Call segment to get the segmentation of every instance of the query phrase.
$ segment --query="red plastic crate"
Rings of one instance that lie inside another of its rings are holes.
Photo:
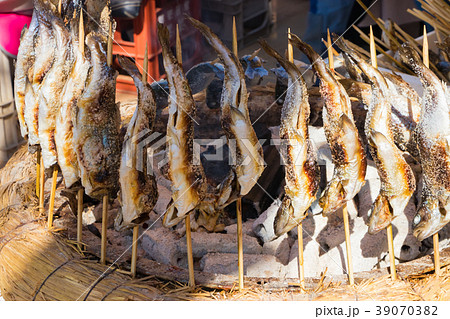
[[[167,1],[151,0],[144,0],[142,3],[139,16],[132,21],[117,19],[117,29],[114,36],[115,42],[113,46],[113,54],[118,54],[128,56],[134,58],[141,72],[142,72],[145,48],[146,43],[148,43],[148,55],[149,61],[148,66],[149,82],[156,81],[164,77],[161,56],[161,49],[157,39],[156,28],[157,21],[163,23],[168,27],[171,34],[171,42],[173,46],[175,42],[175,28],[177,23],[179,24],[183,53],[183,67],[188,68],[200,61],[201,57],[200,38],[198,34],[194,32],[192,27],[188,26],[184,16],[186,14],[198,19],[200,16],[200,0],[171,0]],[[135,87],[131,78],[124,74],[120,74],[117,79],[117,90],[128,91],[135,91]],[[122,39],[121,31],[128,27],[133,29],[133,41],[126,41]]]

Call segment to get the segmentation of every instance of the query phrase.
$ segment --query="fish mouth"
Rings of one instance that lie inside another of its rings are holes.
[[[394,218],[392,206],[391,206],[387,197],[379,194],[372,206],[371,210],[369,214],[368,233],[373,235],[385,228],[391,223]]]
[[[341,182],[337,179],[333,179],[328,185],[322,194],[319,200],[319,205],[322,209],[322,214],[325,218],[329,216],[335,212],[346,202],[345,197],[346,199],[346,192]]]
[[[302,220],[306,218],[306,213],[300,218],[293,218],[294,213],[294,209],[292,205],[292,200],[285,194],[281,205],[277,212],[274,222],[274,231],[276,238],[286,233],[299,224]]]
[[[448,223],[448,216],[446,219],[446,212],[444,208],[440,207],[438,199],[433,199],[427,198],[422,204],[415,216],[413,222],[413,234],[420,242],[427,238],[437,233],[441,229]]]

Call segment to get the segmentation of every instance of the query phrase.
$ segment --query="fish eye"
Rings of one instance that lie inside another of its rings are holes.
[[[414,218],[413,222],[414,226],[418,225],[419,224],[421,220],[421,216],[417,214]]]

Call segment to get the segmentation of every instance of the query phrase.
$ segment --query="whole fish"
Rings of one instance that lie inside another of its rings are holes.
[[[55,141],[59,166],[63,175],[66,188],[70,188],[74,184],[80,179],[78,162],[73,140],[73,122],[78,101],[84,90],[90,66],[89,60],[85,57],[84,52],[80,52],[78,31],[80,18],[78,13],[70,21],[71,28],[70,29],[73,55],[72,66],[63,90],[61,104],[56,117],[55,130]]]
[[[56,13],[56,7],[48,1],[40,0],[36,0],[34,4],[36,13],[38,18],[39,28],[38,37],[35,37],[34,45],[35,59],[31,83],[31,87],[27,88],[25,110],[25,119],[28,129],[28,138],[29,146],[32,148],[40,144],[39,135],[39,93],[44,82],[46,75],[51,68],[53,64],[55,52],[55,40],[52,28],[51,21]]]
[[[422,202],[413,222],[415,235],[420,241],[436,233],[450,221],[450,171],[450,150],[449,145],[450,137],[449,94],[447,87],[433,72],[422,63],[418,55],[406,42],[399,50],[402,61],[412,68],[421,80],[424,89],[420,119],[415,131],[416,140],[424,179],[424,191],[422,195]]]
[[[359,191],[365,182],[365,178],[367,162],[362,144],[353,117],[350,100],[344,88],[334,77],[320,56],[310,46],[299,39],[296,35],[292,34],[290,41],[304,53],[309,58],[316,73],[320,80],[320,90],[325,102],[325,106],[323,112],[323,118],[325,134],[332,153],[332,159],[335,166],[333,177],[322,194],[319,200],[319,204],[323,210],[323,215],[327,216],[331,214],[341,207],[344,203],[352,199]]]
[[[54,56],[54,60],[50,69],[47,73],[39,92],[39,109],[38,128],[39,138],[44,167],[48,168],[57,163],[57,153],[55,141],[55,134],[56,118],[61,106],[63,89],[70,72],[73,63],[72,52],[71,37],[69,32],[65,26],[62,18],[56,11],[53,16],[49,17],[52,27],[52,31],[55,41]]]
[[[234,162],[231,166],[238,184],[237,185],[238,196],[244,196],[252,189],[265,168],[262,149],[251,123],[247,106],[248,100],[248,96],[246,88],[244,71],[242,65],[237,58],[206,25],[188,16],[190,23],[200,31],[208,42],[215,50],[225,69],[225,75],[221,100],[221,108],[222,112],[221,116],[222,126],[228,141],[228,145],[235,143],[235,147]]]
[[[279,236],[289,231],[300,223],[306,216],[306,212],[316,197],[316,193],[318,188],[319,172],[315,153],[309,138],[308,125],[310,110],[306,84],[299,69],[292,63],[284,58],[264,41],[260,41],[260,45],[268,54],[277,59],[280,64],[288,73],[288,88],[284,102],[281,116],[280,133],[280,137],[285,144],[280,148],[282,157],[284,161],[285,175],[285,194],[282,201],[282,204],[276,215],[274,225],[275,235]]]
[[[193,117],[195,114],[196,106],[192,96],[191,91],[184,73],[180,65],[171,51],[169,40],[169,30],[164,26],[158,23],[158,36],[162,49],[163,62],[167,77],[170,92],[169,97],[169,115],[167,127],[167,142],[166,151],[168,155],[169,170],[168,174],[172,184],[172,198],[168,206],[167,211],[163,219],[163,224],[167,227],[172,227],[185,218],[185,216],[194,211],[202,200],[206,190],[206,179],[203,169],[201,165],[193,165],[193,145],[194,129]]]
[[[113,195],[118,187],[118,171],[120,163],[120,141],[119,137],[120,123],[120,113],[115,101],[115,83],[116,73],[113,68],[107,65],[106,56],[106,48],[107,38],[92,31],[86,38],[86,42],[90,55],[90,68],[84,90],[79,98],[73,119],[73,142],[79,166],[81,181],[87,195],[99,199],[106,195]]]
[[[156,104],[150,84],[142,82],[142,76],[135,65],[130,59],[119,56],[119,63],[133,79],[138,93],[138,100],[136,109],[128,125],[123,144],[120,168],[119,173],[121,210],[116,221],[116,228],[132,227],[141,223],[148,219],[148,215],[152,210],[156,203],[158,196],[157,184],[153,172],[148,172],[146,163],[147,157],[147,145],[140,145],[141,142],[145,142],[145,138],[152,133],[156,112]]]
[[[20,126],[21,134],[24,138],[28,138],[28,128],[25,119],[26,91],[31,89],[28,77],[33,68],[35,59],[34,52],[34,46],[35,38],[37,37],[39,24],[38,25],[37,11],[34,11],[28,29],[24,28],[19,47],[15,67],[14,82],[15,104],[18,116]]]
[[[370,83],[372,87],[372,97],[366,119],[365,128],[365,132],[369,147],[369,150],[376,165],[381,182],[381,187],[380,192],[373,205],[369,215],[369,233],[374,234],[388,226],[394,218],[403,212],[415,189],[415,178],[411,168],[404,158],[402,152],[396,145],[392,127],[391,104],[389,100],[391,93],[388,84],[382,74],[375,68],[369,64],[354,51],[348,47],[343,39],[339,38],[336,42],[340,48],[346,51],[361,70],[366,78]]]

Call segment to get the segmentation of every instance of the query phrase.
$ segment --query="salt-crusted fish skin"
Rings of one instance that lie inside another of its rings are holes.
[[[28,136],[28,129],[25,119],[26,90],[31,90],[28,77],[29,73],[32,73],[32,69],[34,65],[34,42],[38,32],[39,25],[36,11],[34,11],[28,29],[24,29],[21,39],[15,66],[14,83],[15,104],[17,112],[22,137],[27,138]]]
[[[73,54],[72,61],[72,66],[63,90],[61,104],[59,111],[56,117],[55,130],[55,141],[59,166],[63,176],[66,188],[70,188],[80,179],[79,172],[78,162],[73,140],[73,123],[78,101],[84,89],[90,67],[90,63],[83,53],[79,48],[78,30],[80,17],[79,12],[70,20],[71,28],[70,27]]]
[[[403,212],[415,189],[415,178],[412,170],[404,158],[402,152],[395,144],[394,132],[392,128],[391,103],[389,100],[391,93],[387,82],[382,74],[375,68],[363,59],[355,52],[346,45],[345,41],[341,38],[337,40],[338,46],[347,52],[352,60],[356,63],[366,79],[372,85],[372,96],[368,112],[366,118],[365,129],[365,133],[369,146],[369,150],[376,165],[378,173],[380,177],[381,187],[379,195],[372,206],[369,216],[369,233],[373,234],[387,227],[392,221],[397,216]]]
[[[364,184],[367,164],[365,153],[353,117],[350,100],[344,88],[334,77],[320,56],[307,44],[301,40],[296,35],[292,34],[291,43],[307,55],[317,75],[320,79],[320,91],[324,99],[325,105],[323,115],[324,128],[328,144],[331,147],[332,159],[335,166],[333,177],[322,194],[319,200],[319,205],[322,207],[324,216],[328,216],[340,208],[346,202],[352,199],[359,191]]]
[[[275,236],[280,236],[289,231],[296,226],[306,217],[306,213],[313,201],[315,200],[318,187],[319,173],[316,157],[309,138],[308,125],[310,110],[306,84],[299,69],[295,65],[284,58],[264,41],[260,41],[261,47],[270,55],[275,58],[288,73],[288,88],[284,102],[281,116],[280,133],[280,137],[283,141],[281,149],[281,155],[284,161],[286,186],[282,204],[276,215],[274,223]]]
[[[156,181],[153,172],[148,172],[147,167],[147,154],[146,150],[149,145],[139,145],[145,138],[152,133],[156,112],[156,104],[152,88],[149,84],[142,81],[142,76],[133,62],[128,58],[120,56],[119,63],[133,79],[138,93],[138,102],[134,113],[128,125],[123,144],[119,174],[120,188],[119,199],[121,203],[120,217],[116,219],[116,228],[120,229],[125,228],[130,228],[143,222],[148,219],[148,215],[152,210],[155,205],[158,198],[158,193]]]
[[[163,220],[163,225],[167,227],[172,227],[185,218],[185,216],[194,211],[201,201],[204,196],[206,188],[206,179],[203,169],[201,165],[193,165],[193,147],[194,127],[193,118],[196,108],[189,86],[183,71],[180,65],[171,51],[169,40],[169,30],[164,26],[158,23],[158,36],[162,49],[163,61],[167,77],[170,92],[169,97],[169,117],[167,127],[167,143],[166,150],[168,155],[169,169],[168,175],[172,183],[172,197]]]
[[[54,135],[55,137],[56,117],[61,107],[62,95],[64,86],[69,75],[73,60],[72,57],[72,50],[70,33],[65,26],[63,21],[57,12],[50,18],[52,28],[52,32],[55,40],[54,56],[54,60],[50,69],[47,73],[39,92],[39,109],[38,128],[39,138],[44,167],[48,168],[57,163],[57,153]]]
[[[34,4],[37,15],[39,27],[38,36],[34,38],[34,47],[35,57],[33,71],[30,75],[31,81],[31,88],[28,89],[26,100],[30,102],[25,104],[25,119],[28,129],[28,142],[30,147],[40,144],[39,135],[39,93],[43,84],[46,75],[52,66],[54,60],[55,48],[56,45],[51,23],[52,18],[56,12],[56,7],[48,1],[36,0]]]
[[[265,168],[262,149],[251,123],[247,106],[248,96],[245,81],[245,76],[243,68],[237,57],[232,53],[212,31],[208,26],[188,16],[190,23],[200,31],[208,42],[215,50],[225,69],[225,75],[222,92],[221,102],[221,107],[222,113],[221,118],[222,124],[229,146],[232,142],[236,143],[235,162],[232,167],[239,186],[238,195],[243,196],[247,194],[253,187]]]

